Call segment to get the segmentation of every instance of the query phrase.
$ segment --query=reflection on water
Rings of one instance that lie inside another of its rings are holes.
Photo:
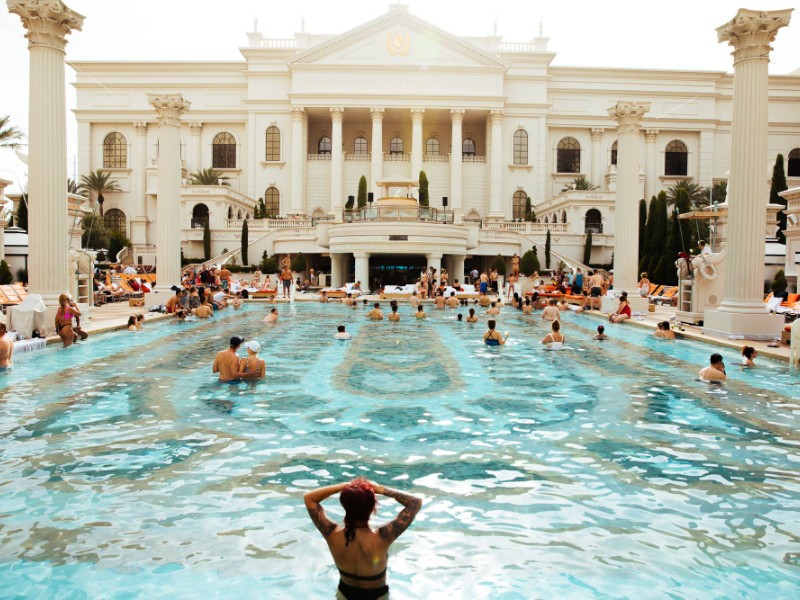
[[[797,548],[800,496],[797,378],[768,360],[752,371],[734,372],[731,383],[713,389],[692,378],[711,350],[691,342],[658,342],[629,326],[610,326],[611,341],[593,342],[594,319],[568,314],[565,325],[570,351],[547,354],[538,343],[547,326],[507,309],[499,321],[512,334],[505,348],[486,348],[480,341],[484,326],[455,322],[454,311],[431,311],[429,322],[414,322],[405,306],[401,323],[366,323],[363,310],[332,305],[288,306],[276,328],[260,324],[264,306],[248,305],[242,313],[218,315],[213,322],[155,325],[140,334],[99,335],[84,345],[22,357],[0,385],[0,597],[255,597],[330,597],[337,577],[323,543],[304,512],[301,495],[308,488],[361,475],[426,496],[416,524],[397,542],[391,558],[390,579],[394,598],[666,597],[793,597],[798,592]],[[208,366],[233,333],[260,340],[268,367],[267,382],[219,385]],[[347,343],[333,340],[334,326],[343,322],[355,337]],[[395,506],[384,500],[377,518],[390,519]],[[329,511],[338,519],[342,509],[332,500]]]

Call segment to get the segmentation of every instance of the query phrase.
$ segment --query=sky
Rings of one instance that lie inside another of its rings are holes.
[[[405,0],[411,13],[453,34],[463,36],[491,36],[495,28],[505,42],[527,42],[538,34],[540,22],[549,41],[549,50],[557,53],[552,65],[627,68],[651,68],[732,71],[731,47],[717,42],[715,29],[733,18],[739,8],[771,10],[800,7],[800,0],[673,0],[666,2],[639,0]],[[340,34],[385,13],[392,2],[385,0],[140,0],[66,0],[69,7],[86,17],[83,29],[68,36],[67,60],[243,60],[238,48],[246,44],[245,31],[251,31],[256,17],[259,31],[272,38],[290,38],[304,26],[308,33]],[[10,115],[12,123],[24,132],[28,130],[28,50],[20,17],[7,12],[4,2],[0,3],[0,57],[2,73],[0,88],[0,115]],[[795,10],[791,24],[779,31],[771,55],[770,74],[785,74],[800,69],[800,10]],[[25,184],[26,170],[13,151],[4,148],[0,152],[0,178]],[[69,175],[77,151],[75,122],[70,109],[74,108],[73,70],[66,66],[67,87]]]

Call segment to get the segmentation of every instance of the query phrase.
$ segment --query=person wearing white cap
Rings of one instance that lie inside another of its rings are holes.
[[[244,344],[248,354],[247,357],[240,359],[239,370],[243,373],[242,378],[251,380],[256,379],[264,379],[266,368],[265,361],[257,356],[261,347],[259,342],[255,340],[251,340]]]

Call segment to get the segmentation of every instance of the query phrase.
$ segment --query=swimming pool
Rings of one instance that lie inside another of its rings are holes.
[[[538,342],[549,328],[542,321],[505,308],[498,329],[512,332],[506,347],[488,348],[480,342],[486,319],[475,326],[454,320],[457,310],[429,311],[428,322],[411,321],[411,308],[401,305],[402,322],[365,322],[365,308],[350,309],[337,304],[280,306],[281,320],[275,328],[261,323],[267,306],[250,304],[240,313],[224,312],[211,322],[148,324],[143,332],[96,335],[86,344],[17,357],[16,368],[0,377],[0,597],[53,598],[333,597],[338,576],[322,539],[308,518],[301,497],[309,488],[362,475],[424,497],[425,504],[414,525],[392,546],[388,581],[396,598],[598,598],[797,597],[800,586],[800,475],[798,379],[784,365],[759,359],[759,368],[740,372],[733,352],[724,352],[733,381],[713,388],[694,379],[699,366],[707,362],[710,347],[687,341],[661,342],[630,325],[607,326],[610,341],[592,341],[596,319],[570,314],[565,317],[568,352],[543,352]],[[267,382],[219,385],[208,366],[233,333],[260,340],[269,371]],[[336,324],[345,323],[355,339],[344,343],[332,340]],[[389,519],[396,507],[385,498],[377,520]],[[334,499],[325,506],[337,520],[342,513]]]

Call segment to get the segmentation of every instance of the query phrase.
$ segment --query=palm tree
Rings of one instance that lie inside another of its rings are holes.
[[[227,185],[228,177],[223,175],[221,172],[211,168],[207,168],[196,171],[191,174],[190,185],[220,185],[220,180],[222,180],[224,185]]]
[[[708,189],[692,182],[689,180],[680,180],[667,189],[667,199],[669,204],[674,204],[681,190],[685,190],[688,196],[691,205],[696,206],[704,206],[708,204]]]
[[[10,118],[9,116],[2,116],[0,119],[0,147],[6,147],[12,149],[17,149],[23,145],[20,141],[23,137],[22,132],[9,124]]]
[[[562,190],[562,192],[573,190],[584,190],[589,191],[598,189],[598,186],[595,185],[585,177],[578,177],[569,184],[565,186]]]
[[[110,180],[110,173],[104,172],[99,169],[81,177],[81,183],[77,189],[83,191],[97,193],[97,201],[100,208],[99,213],[103,217],[103,203],[105,199],[103,194],[113,192],[118,192],[122,191],[115,180]]]
[[[74,179],[70,178],[68,178],[67,183],[67,189],[68,193],[73,194],[78,194],[79,192],[78,185]]]

